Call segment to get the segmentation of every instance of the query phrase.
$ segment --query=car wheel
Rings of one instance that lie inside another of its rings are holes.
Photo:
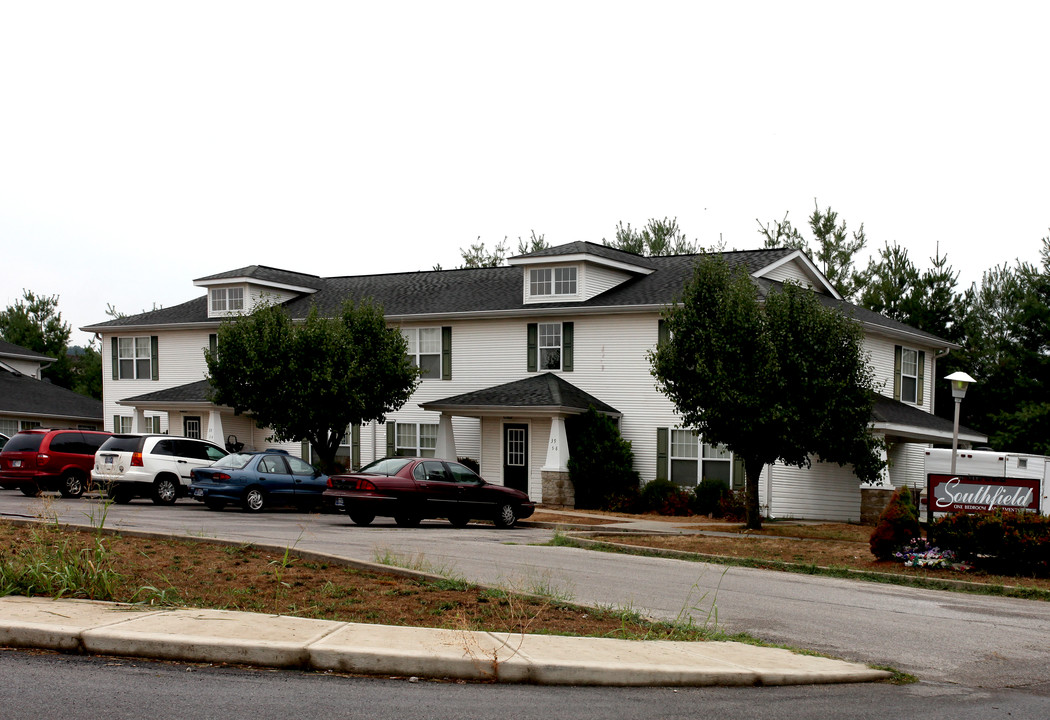
[[[67,498],[78,498],[83,495],[85,488],[85,483],[82,474],[74,470],[67,470],[60,478],[59,490],[62,497]]]
[[[466,527],[470,520],[471,519],[465,516],[458,516],[450,516],[448,519],[450,523],[453,527],[459,528]]]
[[[122,505],[130,503],[133,497],[132,493],[129,489],[120,487],[111,487],[107,492],[108,496],[112,499],[114,503]]]
[[[203,501],[205,505],[209,510],[219,511],[223,509],[226,503],[221,500],[211,499],[207,499]]]
[[[354,524],[362,526],[366,526],[372,523],[375,518],[375,514],[373,513],[361,511],[350,511],[349,516]]]
[[[513,527],[517,519],[513,505],[507,503],[499,506],[495,522],[496,527],[507,528]]]
[[[402,527],[415,527],[420,524],[421,518],[415,515],[399,515],[394,518],[397,526]]]
[[[28,497],[37,497],[41,494],[38,486],[34,484],[27,483],[19,486],[19,489],[22,494]]]
[[[258,487],[250,487],[245,493],[242,503],[243,508],[247,511],[252,512],[260,512],[265,508],[267,503],[264,491]]]
[[[178,489],[175,479],[165,476],[155,480],[153,490],[152,500],[154,504],[161,505],[173,505],[178,497]]]

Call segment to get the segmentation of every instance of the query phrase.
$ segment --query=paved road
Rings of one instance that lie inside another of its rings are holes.
[[[367,561],[391,552],[474,581],[500,584],[522,590],[545,589],[579,602],[633,610],[669,620],[689,616],[697,623],[716,622],[720,628],[858,661],[889,665],[912,673],[929,682],[988,688],[1008,688],[1050,683],[1050,603],[912,589],[887,585],[661,559],[616,555],[569,548],[540,546],[553,532],[535,527],[500,530],[482,524],[459,530],[437,521],[408,530],[381,523],[365,528],[353,526],[345,516],[276,512],[255,516],[236,511],[212,512],[186,500],[171,509],[144,503],[110,507],[105,525],[112,528],[162,531],[195,536],[218,537],[316,550]],[[101,506],[93,500],[40,502],[11,492],[0,492],[0,516],[54,514],[68,522],[87,524],[99,521]]]
[[[291,718],[345,718],[367,720],[605,720],[633,719],[694,720],[700,716],[725,720],[823,720],[847,716],[852,720],[885,720],[889,718],[922,718],[926,720],[988,720],[992,718],[1045,718],[1050,716],[1050,687],[1015,690],[968,690],[954,686],[863,684],[742,688],[623,688],[475,684],[360,678],[290,671],[248,670],[181,663],[160,663],[125,658],[66,656],[0,650],[0,715],[6,720],[57,718],[64,720],[230,720],[287,720]]]

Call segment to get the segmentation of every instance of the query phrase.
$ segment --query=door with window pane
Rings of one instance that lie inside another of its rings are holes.
[[[198,416],[185,416],[183,437],[201,439],[201,418]]]
[[[505,486],[528,492],[528,426],[524,424],[505,424],[503,432],[503,481]]]

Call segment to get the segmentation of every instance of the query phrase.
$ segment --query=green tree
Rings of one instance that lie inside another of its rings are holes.
[[[467,248],[459,248],[463,262],[462,268],[472,268],[495,267],[503,265],[509,251],[508,240],[507,236],[490,251],[486,248],[485,243],[480,241],[480,235],[478,241]],[[545,249],[549,247],[543,234],[537,235],[534,229],[528,239],[518,237],[518,254],[526,254]],[[440,265],[436,265],[433,270],[441,270]]]
[[[68,344],[71,332],[70,326],[62,320],[58,307],[59,296],[38,295],[24,288],[23,298],[0,313],[0,337],[9,342],[54,358],[55,362],[43,368],[42,376],[56,385],[66,388],[72,388],[74,383],[72,367],[68,355]]]
[[[94,337],[86,347],[76,348],[80,351],[75,355],[73,362],[74,385],[73,390],[81,394],[100,400],[102,399],[103,376],[102,371],[102,357]]]
[[[670,338],[648,354],[654,377],[687,426],[702,434],[707,442],[722,444],[744,460],[747,526],[761,528],[758,498],[759,476],[764,466],[777,461],[797,467],[809,467],[812,454],[824,462],[853,463],[855,473],[864,481],[874,481],[882,467],[876,439],[867,431],[875,396],[873,373],[864,359],[860,324],[837,310],[822,306],[812,292],[790,282],[761,301],[755,284],[742,266],[732,270],[723,258],[711,255],[701,258],[679,301],[664,313]]]
[[[279,305],[262,305],[250,314],[224,321],[218,332],[218,350],[206,356],[214,403],[251,413],[258,426],[271,428],[277,441],[309,440],[325,471],[334,467],[336,453],[347,427],[375,420],[382,422],[387,414],[402,407],[419,383],[419,374],[407,354],[407,343],[398,329],[387,327],[381,308],[369,302],[357,304],[347,301],[338,317],[322,317],[315,306],[303,322],[294,322]]]
[[[791,223],[786,212],[783,220],[765,224],[757,220],[760,234],[764,235],[764,245],[768,248],[785,247],[804,251],[811,257],[843,298],[852,300],[860,285],[860,278],[854,267],[854,257],[867,243],[863,222],[857,231],[848,234],[846,220],[839,221],[838,213],[828,207],[822,212],[815,198],[813,213],[807,218],[813,237],[812,243],[806,240]]]
[[[696,242],[688,240],[678,226],[677,219],[650,219],[644,227],[637,229],[620,221],[617,226],[613,242],[603,239],[604,245],[639,255],[650,256],[660,256],[684,254],[696,254],[699,250]]]

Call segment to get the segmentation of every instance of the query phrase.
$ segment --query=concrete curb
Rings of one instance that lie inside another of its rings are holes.
[[[636,641],[375,625],[208,609],[168,609],[84,600],[64,600],[9,596],[0,598],[0,645],[181,661],[244,664],[266,667],[330,670],[358,674],[452,678],[472,681],[569,685],[644,686],[777,685],[882,681],[892,675],[855,663],[730,642]]]

